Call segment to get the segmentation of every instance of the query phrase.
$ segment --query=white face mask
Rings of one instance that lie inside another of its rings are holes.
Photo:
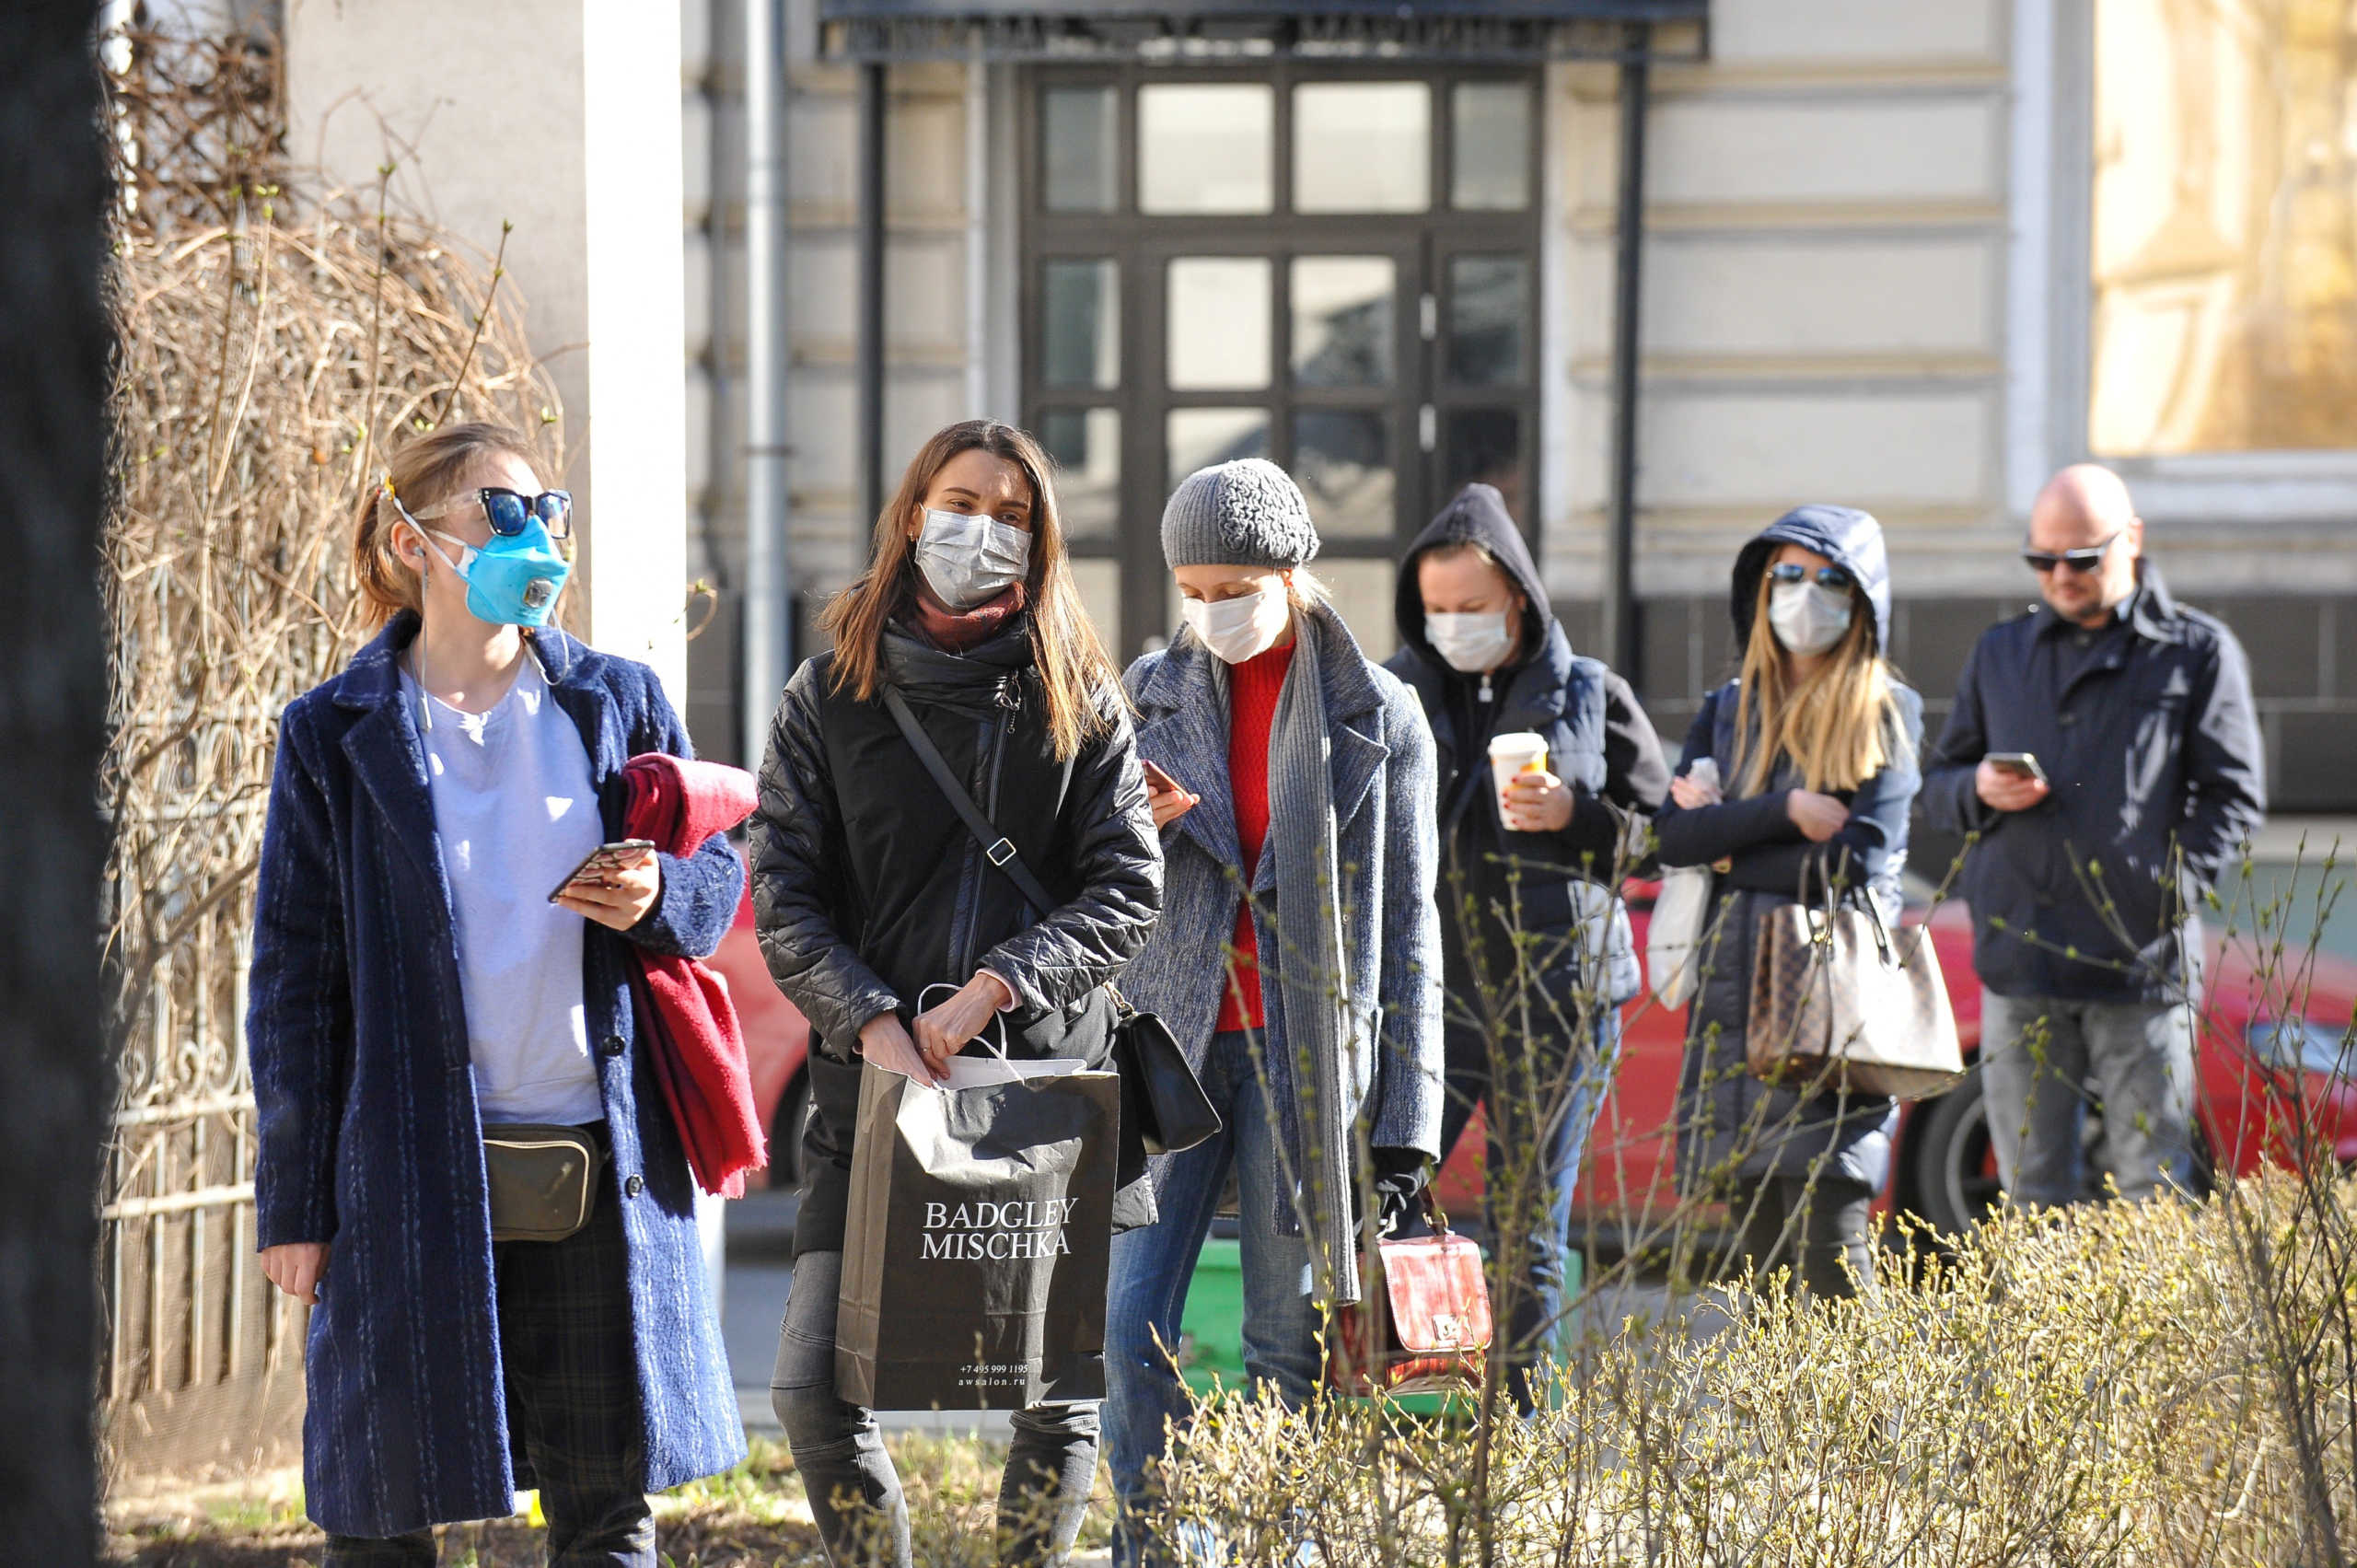
[[[985,517],[927,509],[914,552],[917,566],[936,597],[950,609],[960,610],[973,608],[1027,577],[1032,535],[1027,531]]]
[[[1240,664],[1272,647],[1290,622],[1290,603],[1285,587],[1281,582],[1253,594],[1215,601],[1190,598],[1181,601],[1182,621],[1213,653],[1229,664]]]
[[[1426,634],[1434,648],[1455,671],[1469,674],[1487,672],[1498,667],[1511,652],[1515,642],[1510,611],[1457,613],[1427,611],[1424,616]]]
[[[1771,588],[1769,616],[1771,626],[1781,644],[1789,651],[1805,656],[1821,654],[1835,646],[1848,631],[1853,615],[1850,592],[1810,582],[1775,584]]]

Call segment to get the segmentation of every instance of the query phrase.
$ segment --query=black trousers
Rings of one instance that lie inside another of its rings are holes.
[[[1875,1289],[1870,1224],[1874,1194],[1864,1184],[1820,1173],[1815,1176],[1742,1179],[1734,1183],[1730,1197],[1730,1218],[1739,1225],[1734,1260],[1746,1262],[1753,1280],[1765,1283],[1778,1269],[1790,1268],[1792,1288],[1818,1297],[1848,1299]]]
[[[512,1456],[519,1489],[538,1488],[547,1522],[551,1568],[656,1568],[654,1522],[643,1488],[644,1463],[621,1212],[610,1163],[596,1213],[582,1231],[561,1242],[514,1241],[494,1244],[498,1319]],[[432,1568],[436,1555],[431,1529],[390,1539],[329,1536],[324,1568]]]

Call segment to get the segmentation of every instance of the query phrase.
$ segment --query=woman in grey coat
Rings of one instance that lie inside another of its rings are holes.
[[[1357,1300],[1358,1194],[1373,1187],[1388,1219],[1407,1206],[1438,1145],[1443,1085],[1434,747],[1415,696],[1366,657],[1305,567],[1319,544],[1299,489],[1273,464],[1244,459],[1191,474],[1170,498],[1162,524],[1163,547],[1183,598],[1184,626],[1169,648],[1134,663],[1125,679],[1139,712],[1137,743],[1166,858],[1163,917],[1120,983],[1133,1004],[1161,1015],[1187,1052],[1226,1124],[1215,1139],[1154,1163],[1159,1223],[1115,1238],[1108,1316],[1106,1443],[1123,1517],[1115,1560],[1132,1563],[1146,1550],[1133,1515],[1169,1420],[1187,1409],[1171,1359],[1191,1273],[1231,1167],[1239,1179],[1246,1370],[1292,1404],[1309,1399],[1319,1377],[1319,1306]]]

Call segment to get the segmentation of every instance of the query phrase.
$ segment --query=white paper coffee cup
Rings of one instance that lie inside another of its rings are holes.
[[[1507,732],[1492,737],[1487,745],[1495,787],[1503,796],[1515,776],[1525,772],[1543,771],[1547,761],[1547,744],[1544,737],[1533,732]]]

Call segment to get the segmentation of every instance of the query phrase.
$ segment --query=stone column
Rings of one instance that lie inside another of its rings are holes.
[[[686,465],[679,0],[287,0],[284,16],[292,157],[372,202],[382,168],[392,203],[436,222],[489,257],[508,222],[507,284],[523,298],[530,343],[548,362],[563,400],[569,463],[560,482],[575,493],[582,540],[575,622],[599,649],[652,663],[676,705],[685,710]]]

